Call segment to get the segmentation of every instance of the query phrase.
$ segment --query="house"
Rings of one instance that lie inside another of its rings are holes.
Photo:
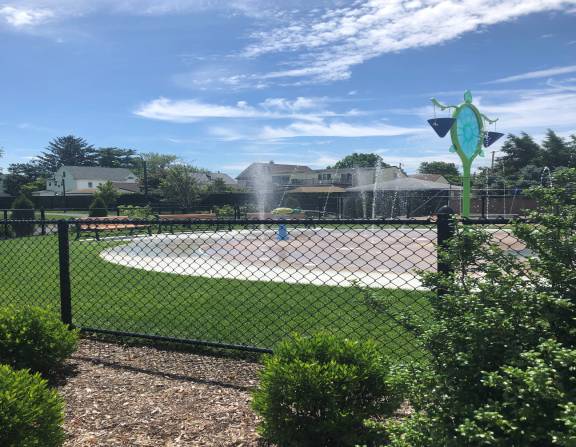
[[[253,163],[244,170],[237,178],[239,185],[244,188],[250,190],[263,189],[269,191],[276,189],[289,189],[303,187],[309,192],[315,192],[315,187],[320,191],[327,186],[333,186],[344,188],[366,185],[375,183],[377,176],[379,181],[387,181],[406,176],[401,169],[396,167],[384,167],[379,169],[374,167],[359,168],[326,169],[314,170],[304,165],[277,164],[271,161],[267,163]]]
[[[271,190],[283,186],[289,182],[292,176],[301,173],[308,173],[312,171],[308,166],[301,165],[281,164],[277,164],[272,161],[268,163],[252,163],[236,177],[240,188],[248,190]]]
[[[238,184],[236,180],[235,180],[227,174],[219,172],[200,172],[192,174],[198,184],[202,186],[207,186],[213,183],[217,180],[221,180],[225,185],[234,189],[238,189]]]
[[[91,167],[87,166],[62,166],[55,172],[53,176],[46,181],[46,189],[41,191],[34,192],[33,195],[38,196],[80,195],[91,195],[96,192],[98,186],[110,180],[120,193],[133,193],[140,192],[140,187],[138,179],[135,174],[128,169],[124,168]]]
[[[408,177],[426,181],[441,183],[445,184],[449,184],[449,181],[443,176],[439,174],[413,174]]]

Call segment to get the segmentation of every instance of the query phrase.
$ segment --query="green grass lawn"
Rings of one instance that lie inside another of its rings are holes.
[[[70,249],[73,314],[74,325],[86,327],[272,348],[281,339],[294,332],[307,334],[320,330],[324,330],[359,339],[372,338],[380,343],[384,352],[398,358],[419,357],[421,353],[411,335],[389,317],[364,304],[360,292],[353,288],[290,284],[195,277],[148,271],[115,265],[104,261],[98,256],[100,251],[113,245],[113,242],[72,241]],[[38,304],[59,310],[58,240],[54,235],[0,241],[0,304],[17,303]],[[423,292],[394,289],[382,289],[375,291],[379,296],[391,298],[393,308],[427,317],[429,309]]]

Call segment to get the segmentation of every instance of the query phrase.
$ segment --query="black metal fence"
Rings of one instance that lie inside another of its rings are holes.
[[[398,358],[417,357],[424,354],[415,338],[400,324],[388,316],[386,309],[414,313],[425,319],[430,312],[425,290],[420,281],[419,272],[447,269],[438,261],[437,250],[454,233],[450,215],[440,214],[436,220],[228,220],[170,220],[159,226],[157,220],[30,221],[37,227],[44,228],[43,235],[34,229],[34,236],[0,240],[0,304],[36,304],[58,311],[63,321],[85,331],[201,344],[256,351],[270,351],[278,341],[295,332],[307,334],[322,330],[361,339],[370,338],[377,340],[385,352]],[[498,244],[509,250],[522,250],[522,246],[505,227],[506,219],[467,222],[488,226]],[[21,221],[7,221],[7,225],[20,225]]]

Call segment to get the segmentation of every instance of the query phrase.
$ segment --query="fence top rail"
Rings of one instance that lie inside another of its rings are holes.
[[[110,216],[110,223],[132,223],[156,225],[160,223],[164,226],[193,224],[204,225],[275,225],[282,224],[305,225],[315,224],[322,225],[324,224],[329,225],[435,225],[435,219],[321,219],[310,218],[304,219],[209,219],[174,219],[169,220],[128,218],[124,218],[116,216]],[[72,226],[78,224],[101,224],[106,223],[106,218],[81,218],[77,219],[64,219],[52,220],[30,219],[11,219],[1,221],[8,224],[28,223],[52,225],[56,225],[59,223],[65,223]]]

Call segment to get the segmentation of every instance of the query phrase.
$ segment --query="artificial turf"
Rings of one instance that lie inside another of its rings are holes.
[[[308,334],[323,330],[358,339],[372,338],[380,344],[382,352],[396,358],[409,359],[423,356],[414,337],[386,312],[367,304],[359,290],[353,287],[338,287],[227,279],[216,279],[147,271],[108,263],[99,257],[99,252],[119,242],[70,241],[70,262],[73,322],[76,326],[260,347],[271,348],[280,340],[292,333]],[[60,305],[58,245],[57,236],[23,238],[0,241],[0,304],[38,304],[58,311]],[[427,318],[430,313],[424,291],[380,289],[372,292],[389,302],[393,312],[399,311]]]

